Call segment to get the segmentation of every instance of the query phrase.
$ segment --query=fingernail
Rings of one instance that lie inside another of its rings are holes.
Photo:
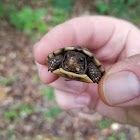
[[[84,105],[88,105],[90,101],[90,99],[88,97],[84,96],[80,96],[76,98],[76,103],[79,104]]]
[[[84,88],[84,83],[76,81],[66,81],[66,85],[68,89],[75,92],[75,91],[78,92],[83,92]]]
[[[104,79],[104,82],[103,87],[105,100],[111,105],[118,105],[124,103],[125,103],[134,99],[140,96],[140,83],[138,78],[134,73],[126,71],[124,71],[110,75]]]

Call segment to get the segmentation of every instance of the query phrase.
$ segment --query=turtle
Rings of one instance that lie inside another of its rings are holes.
[[[98,83],[104,74],[105,72],[104,68],[101,64],[100,62],[94,54],[85,47],[81,46],[69,46],[71,47],[67,47],[61,48],[51,53],[47,56],[47,59],[48,71],[50,71],[53,73],[66,78],[69,80],[75,80],[88,83]]]

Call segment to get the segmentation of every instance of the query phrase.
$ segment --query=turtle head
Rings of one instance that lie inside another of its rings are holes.
[[[81,74],[79,73],[84,73],[86,68],[86,59],[85,55],[79,52],[73,51],[69,51],[65,54],[65,58],[63,63],[63,67],[69,71],[72,72],[77,73]]]

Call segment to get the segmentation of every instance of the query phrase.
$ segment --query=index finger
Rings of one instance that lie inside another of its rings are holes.
[[[85,46],[92,51],[101,47],[107,43],[110,39],[114,30],[115,26],[116,20],[115,18],[107,17],[96,16],[94,17],[84,17],[76,18],[64,23],[57,26],[52,30],[45,35],[39,42],[34,49],[34,56],[36,61],[41,64],[45,65],[46,63],[46,57],[52,52],[60,48],[66,47],[68,46],[72,46],[76,45]]]

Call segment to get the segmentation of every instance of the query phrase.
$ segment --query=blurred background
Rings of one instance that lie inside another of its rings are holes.
[[[55,26],[72,18],[84,15],[109,15],[125,19],[139,26],[140,26],[140,1],[136,0],[76,0],[78,1],[70,0],[0,0],[0,140],[66,140],[140,140],[140,128],[129,125],[123,125],[108,119],[93,111],[86,108],[79,110],[75,109],[68,111],[64,111],[59,108],[56,103],[54,97],[53,89],[42,84],[40,81],[34,61],[32,50],[34,44],[47,32]]]

